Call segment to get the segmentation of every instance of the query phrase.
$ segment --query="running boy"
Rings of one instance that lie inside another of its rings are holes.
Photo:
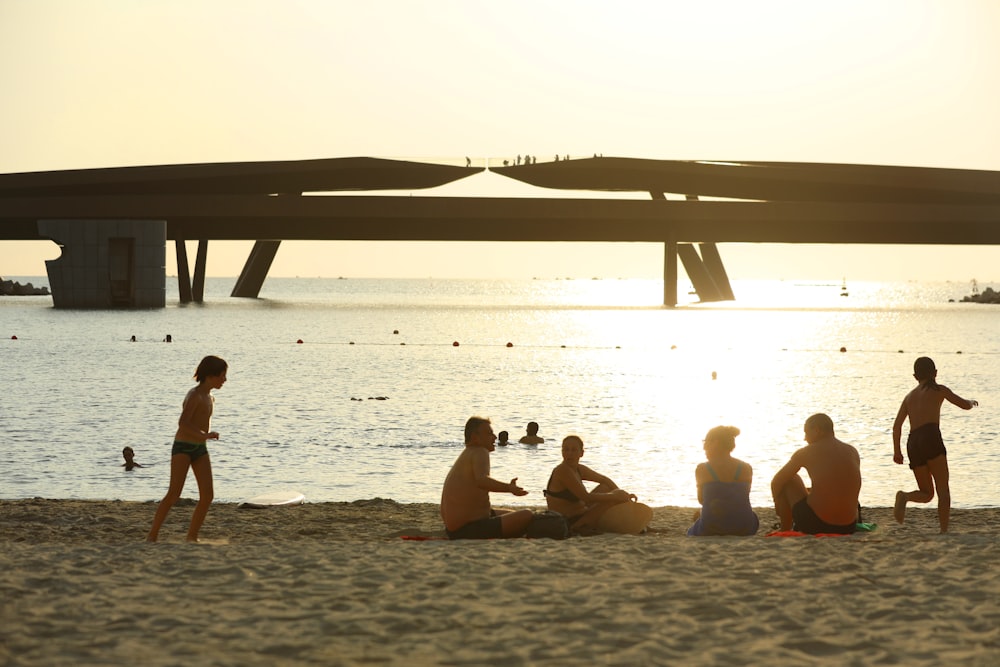
[[[197,542],[199,530],[206,516],[214,495],[211,465],[206,443],[208,439],[219,439],[219,433],[209,429],[214,406],[214,398],[210,392],[223,386],[227,378],[228,363],[216,356],[207,356],[199,363],[194,376],[198,384],[188,392],[185,398],[172,449],[170,481],[169,488],[157,509],[147,541],[156,542],[160,528],[171,508],[180,497],[189,468],[194,471],[199,490],[199,500],[193,512],[187,538],[187,542]]]
[[[949,525],[951,500],[949,485],[949,474],[946,452],[939,425],[941,407],[944,399],[964,410],[971,410],[979,402],[959,397],[947,387],[936,383],[937,370],[933,361],[928,357],[919,357],[914,363],[914,377],[919,385],[910,391],[903,400],[893,426],[894,462],[901,465],[904,461],[901,449],[901,435],[903,422],[908,418],[910,430],[907,439],[907,456],[919,489],[911,492],[897,491],[893,516],[899,524],[904,522],[907,502],[926,503],[933,499],[936,487],[938,498],[938,515],[941,533],[946,533]]]

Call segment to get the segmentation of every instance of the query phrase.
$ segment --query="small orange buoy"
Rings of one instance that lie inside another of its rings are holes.
[[[514,346],[513,345],[512,342],[507,342],[506,345],[506,347],[510,348]]]
[[[11,340],[16,340],[18,339],[16,335],[12,335],[11,338]]]
[[[297,344],[303,344],[303,340],[302,339],[298,339],[297,342]]]
[[[840,350],[841,353],[845,353],[847,351],[846,347],[841,347]]]
[[[457,347],[459,346],[459,342],[458,341],[454,341],[452,345],[455,347]]]

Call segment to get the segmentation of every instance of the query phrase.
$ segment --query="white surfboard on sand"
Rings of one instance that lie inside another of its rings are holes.
[[[278,506],[289,506],[302,504],[306,498],[302,493],[295,491],[273,491],[250,498],[238,504],[238,508],[259,509]]]

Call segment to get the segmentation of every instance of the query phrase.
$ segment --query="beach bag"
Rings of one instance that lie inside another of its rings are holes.
[[[559,540],[565,539],[569,537],[569,526],[566,519],[562,514],[549,510],[535,511],[526,533],[526,538],[547,538]]]

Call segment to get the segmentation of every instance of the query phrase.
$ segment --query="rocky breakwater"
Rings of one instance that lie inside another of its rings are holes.
[[[996,304],[1000,303],[1000,292],[996,291],[991,287],[986,287],[982,292],[976,291],[971,295],[962,298],[961,302],[989,303],[992,304]]]
[[[35,287],[29,282],[25,284],[10,280],[0,279],[0,295],[8,296],[39,295],[49,295],[50,293],[47,287],[43,286],[39,287]]]

